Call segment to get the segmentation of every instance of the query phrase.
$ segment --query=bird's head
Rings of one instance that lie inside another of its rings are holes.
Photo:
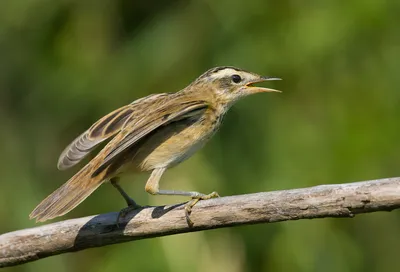
[[[228,104],[231,104],[240,98],[251,94],[267,92],[281,92],[274,89],[262,87],[254,86],[255,84],[267,81],[280,80],[280,78],[261,76],[257,74],[233,67],[216,67],[207,71],[199,77],[197,79],[193,84],[203,88],[210,87],[215,92],[219,99],[225,100]]]

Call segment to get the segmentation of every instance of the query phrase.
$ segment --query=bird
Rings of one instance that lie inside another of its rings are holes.
[[[166,170],[179,164],[189,158],[197,151],[213,136],[220,126],[224,116],[232,105],[241,98],[257,93],[274,92],[281,92],[275,89],[254,86],[257,83],[281,79],[263,76],[231,66],[222,66],[209,69],[180,91],[173,93],[164,93],[152,94],[134,101],[111,112],[100,119],[68,145],[60,155],[57,167],[61,170],[65,170],[76,165],[101,143],[108,140],[108,142],[93,158],[65,183],[42,201],[31,213],[29,217],[37,222],[42,222],[66,214],[82,202],[101,185],[107,182],[111,183],[120,193],[128,205],[125,211],[141,208],[120,186],[120,178],[124,173],[135,172],[151,172],[145,186],[145,191],[152,195],[172,195],[185,196],[191,198],[184,206],[186,220],[189,225],[193,226],[190,216],[193,207],[198,201],[219,197],[217,192],[206,194],[194,191],[184,191],[160,189],[159,184],[161,177]]]

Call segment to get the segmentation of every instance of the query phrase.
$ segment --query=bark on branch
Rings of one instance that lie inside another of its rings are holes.
[[[12,266],[67,252],[72,252],[94,247],[142,239],[189,232],[233,226],[246,224],[269,223],[289,220],[308,219],[328,217],[353,217],[357,214],[379,211],[389,211],[400,208],[400,177],[336,185],[325,185],[307,188],[232,196],[204,201],[200,201],[193,209],[191,216],[194,226],[190,228],[186,222],[182,204],[171,206],[147,207],[129,213],[125,218],[121,219],[119,228],[116,224],[117,212],[68,220],[12,232],[0,235],[0,267]]]

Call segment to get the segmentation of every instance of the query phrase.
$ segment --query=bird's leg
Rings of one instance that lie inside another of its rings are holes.
[[[137,208],[141,207],[127,194],[119,184],[119,178],[115,177],[111,179],[110,178],[110,183],[116,188],[125,200],[128,206],[139,207]]]
[[[213,192],[209,194],[204,194],[194,191],[188,191],[166,190],[159,190],[159,183],[160,179],[166,168],[155,168],[151,174],[146,184],[145,188],[146,192],[147,192],[153,195],[171,195],[184,196],[188,196],[192,198],[192,200],[185,204],[185,216],[188,224],[191,228],[194,225],[190,218],[190,214],[193,207],[198,201],[203,200],[219,197],[218,192]]]
[[[117,218],[117,225],[119,225],[119,222],[120,218],[125,216],[129,211],[141,208],[141,206],[136,203],[122,188],[119,184],[119,178],[115,177],[111,179],[110,178],[110,183],[116,188],[125,200],[128,206],[120,211]]]

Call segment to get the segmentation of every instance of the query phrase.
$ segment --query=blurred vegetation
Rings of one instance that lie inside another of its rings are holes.
[[[204,71],[214,66],[232,65],[265,75],[281,77],[284,81],[272,83],[272,87],[285,91],[281,94],[259,95],[247,98],[235,105],[227,116],[221,130],[205,148],[185,163],[167,172],[161,183],[164,188],[195,190],[206,192],[217,191],[222,195],[239,194],[399,176],[400,88],[400,2],[379,0],[333,1],[256,0],[146,1],[111,0],[86,1],[70,0],[16,0],[0,2],[0,138],[1,147],[0,233],[36,226],[28,217],[29,212],[46,196],[68,179],[76,170],[61,172],[56,169],[57,156],[67,144],[100,117],[112,110],[150,93],[175,91],[184,87]],[[10,269],[8,271],[44,271],[51,268],[59,271],[317,271],[395,271],[398,266],[400,215],[395,211],[357,216],[353,219],[327,219],[248,226],[145,240],[57,256]],[[58,220],[120,210],[125,201],[108,185],[104,185],[72,212]],[[145,175],[133,176],[122,185],[141,204],[161,205],[182,202],[185,198],[148,196],[144,191]]]

